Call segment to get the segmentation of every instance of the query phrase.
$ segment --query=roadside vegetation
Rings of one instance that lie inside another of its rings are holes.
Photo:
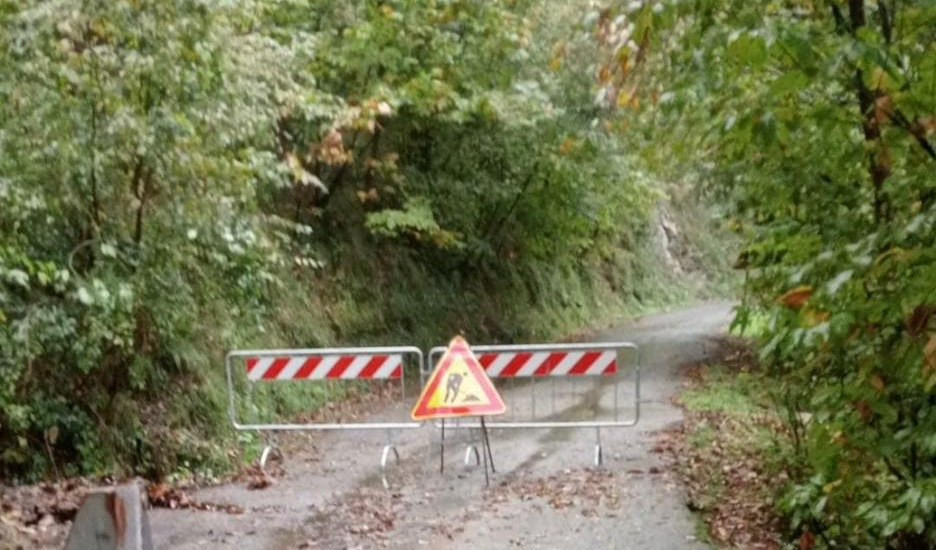
[[[927,0],[773,0],[764,2],[705,0],[690,2],[623,2],[597,16],[611,36],[623,26],[637,44],[637,54],[620,49],[618,41],[608,41],[609,60],[598,74],[618,124],[643,128],[661,156],[656,174],[684,174],[729,208],[727,221],[746,243],[735,265],[746,275],[738,324],[756,321],[762,329],[756,343],[772,387],[771,398],[793,447],[784,460],[791,479],[778,490],[777,503],[790,527],[786,538],[804,548],[873,548],[918,549],[936,547],[936,245],[936,4]]]
[[[685,388],[679,399],[686,418],[678,428],[665,431],[658,438],[657,451],[663,453],[673,462],[680,477],[688,488],[689,507],[700,516],[699,538],[720,547],[769,550],[782,548],[786,529],[776,497],[788,484],[791,476],[787,469],[792,449],[791,441],[771,394],[772,380],[756,360],[749,346],[739,340],[725,340],[716,358],[709,362],[687,366]]]
[[[650,0],[562,3],[544,0],[146,1],[0,2],[0,476],[18,481],[56,475],[141,473],[158,479],[178,470],[221,471],[240,461],[222,411],[221,357],[227,348],[401,341],[426,346],[463,329],[472,340],[544,339],[626,312],[724,290],[732,279],[720,276],[731,263],[744,275],[738,329],[756,340],[769,392],[755,378],[733,378],[714,401],[744,437],[767,445],[766,431],[790,439],[783,453],[764,452],[757,472],[784,471],[783,483],[767,486],[783,522],[782,539],[801,548],[933,548],[936,542],[936,10],[932,0]],[[287,415],[338,396],[309,389],[280,396],[277,412]],[[729,226],[744,245],[739,255],[717,226]],[[687,407],[706,407],[704,396],[689,394]]]
[[[201,2],[186,0],[20,2],[0,1],[0,476],[15,481],[64,476],[218,474],[242,461],[224,413],[223,356],[231,348],[383,343],[437,344],[462,329],[473,340],[541,340],[704,292],[730,260],[712,253],[721,243],[711,236],[714,224],[690,187],[660,183],[631,150],[631,135],[609,132],[601,120],[589,65],[598,47],[575,5],[559,11],[543,1],[267,1]],[[276,413],[287,416],[342,397],[319,386],[277,394]]]

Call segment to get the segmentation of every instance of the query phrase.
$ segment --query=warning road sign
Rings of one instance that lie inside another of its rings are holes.
[[[480,364],[471,351],[467,342],[461,337],[455,337],[437,365],[412,412],[412,419],[421,420],[503,414],[506,408],[501,398]]]

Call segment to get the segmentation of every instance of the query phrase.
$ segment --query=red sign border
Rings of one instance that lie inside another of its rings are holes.
[[[506,412],[506,407],[498,392],[466,342],[462,337],[456,337],[452,341],[423,391],[411,414],[413,420],[425,420],[471,416],[498,415]],[[444,376],[459,356],[478,381],[488,400],[488,404],[474,406],[468,405],[451,407],[447,406],[433,409],[429,407],[429,401],[441,383]]]

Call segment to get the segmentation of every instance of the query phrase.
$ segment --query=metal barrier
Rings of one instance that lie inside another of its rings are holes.
[[[236,363],[244,364],[247,383],[280,382],[371,381],[398,382],[401,404],[406,401],[405,382],[405,363],[408,359],[417,365],[421,373],[424,369],[423,354],[418,348],[410,346],[392,347],[368,347],[346,348],[245,350],[231,351],[226,358],[226,370],[229,398],[229,416],[235,430],[276,432],[290,431],[387,430],[387,442],[383,449],[380,463],[381,469],[385,470],[390,453],[399,461],[399,454],[391,439],[393,430],[413,429],[421,427],[420,423],[408,421],[387,422],[244,423],[238,419],[237,398],[234,369]],[[260,464],[262,469],[275,448],[268,440],[261,455]]]
[[[567,428],[595,428],[596,439],[594,453],[594,464],[599,467],[603,462],[601,439],[601,428],[632,427],[638,423],[640,414],[640,350],[636,344],[628,342],[548,344],[520,345],[483,345],[470,347],[491,379],[527,379],[530,389],[530,418],[525,420],[487,421],[486,426],[491,429],[544,429]],[[553,419],[537,420],[537,382],[546,379],[552,380],[552,417],[556,414],[556,389],[555,380],[565,378],[574,380],[586,377],[613,378],[613,417],[606,420],[559,420]],[[626,420],[620,420],[618,390],[623,352],[630,352],[634,357],[634,416]],[[430,349],[428,367],[420,372],[423,383],[446,348],[441,346]],[[469,445],[465,454],[465,464],[470,464],[472,457],[478,460],[479,454],[475,445]],[[456,429],[479,429],[480,425],[474,422],[467,423],[457,422],[455,426],[447,425]],[[511,403],[511,399],[505,397],[505,402]]]

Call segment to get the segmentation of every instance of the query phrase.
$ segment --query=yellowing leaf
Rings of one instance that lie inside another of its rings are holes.
[[[936,334],[930,335],[930,337],[924,349],[924,362],[927,370],[936,373]]]
[[[318,149],[318,155],[321,160],[327,164],[334,166],[344,164],[351,161],[351,154],[344,149],[342,133],[335,129],[331,129],[324,138]]]
[[[572,152],[576,148],[577,144],[576,140],[570,137],[564,140],[560,146],[559,151],[560,155],[566,155]]]
[[[376,188],[372,188],[366,191],[362,190],[356,191],[356,195],[360,203],[377,202],[379,199],[379,193]]]
[[[289,168],[295,172],[301,168],[301,164],[300,162],[294,153],[290,151],[286,153],[285,157],[286,163]]]
[[[618,67],[621,74],[621,79],[625,78],[629,72],[630,68],[629,63],[629,50],[625,49],[622,49],[618,57]]]
[[[842,479],[838,479],[823,486],[823,492],[827,494],[832,492],[835,488],[842,484]]]
[[[878,67],[873,70],[870,77],[870,87],[876,90],[892,90],[896,88],[895,82],[893,80],[884,69]]]
[[[892,117],[894,110],[893,100],[891,96],[886,94],[877,98],[874,103],[874,117],[879,124],[883,123],[888,119]]]
[[[807,309],[803,311],[803,321],[804,325],[810,328],[814,327],[828,320],[829,316],[830,316],[828,312],[813,310],[815,309]]]
[[[813,288],[810,286],[801,286],[793,289],[780,296],[777,301],[781,304],[792,309],[799,310],[809,301],[813,293]]]
[[[881,264],[886,260],[893,259],[898,262],[904,262],[911,257],[911,253],[900,247],[893,247],[875,258],[874,262],[877,266]]]
[[[598,79],[601,84],[606,84],[610,81],[611,77],[611,69],[607,66],[602,66],[599,72]]]
[[[917,135],[929,136],[936,133],[936,116],[931,116],[927,117],[920,117],[914,127],[914,134]]]

